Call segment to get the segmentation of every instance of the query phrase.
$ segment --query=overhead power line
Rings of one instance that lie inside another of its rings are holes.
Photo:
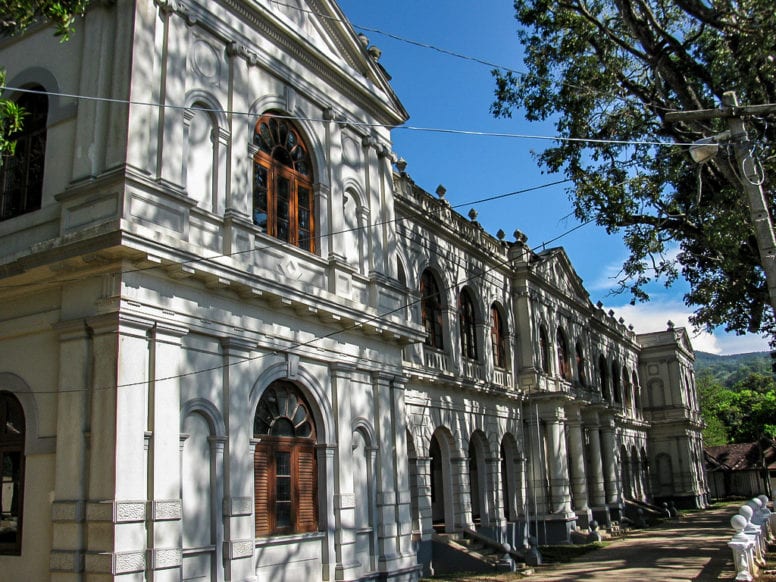
[[[598,144],[670,147],[686,147],[693,144],[671,141],[639,140],[619,140],[588,137],[569,137],[534,134],[472,130],[453,128],[428,127],[375,123],[370,123],[349,118],[328,119],[316,117],[274,114],[274,118],[327,124],[332,122],[340,125],[369,128],[384,128],[390,130],[401,130],[467,136],[567,142]],[[103,97],[52,91],[43,91],[5,85],[0,87],[0,91],[6,91],[41,94],[79,100],[85,100],[125,105],[140,106],[183,111],[190,111],[194,110],[225,115],[259,118],[261,114],[249,112],[201,107],[189,107],[182,105],[165,104],[154,102]]]

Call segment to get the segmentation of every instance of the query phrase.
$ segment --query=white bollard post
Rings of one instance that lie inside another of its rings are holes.
[[[731,525],[736,532],[728,543],[733,553],[733,559],[737,573],[735,579],[737,581],[751,582],[753,579],[752,573],[754,564],[752,555],[753,543],[749,536],[744,533],[747,522],[746,518],[739,514],[732,516],[730,521]]]
[[[765,560],[761,540],[761,529],[753,524],[751,522],[753,511],[750,505],[744,505],[739,508],[738,514],[742,516],[746,521],[743,531],[743,533],[749,536],[754,543],[754,561],[757,566],[765,564]]]

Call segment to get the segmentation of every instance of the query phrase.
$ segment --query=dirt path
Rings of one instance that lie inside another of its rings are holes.
[[[654,528],[632,532],[625,538],[616,541],[604,548],[585,555],[577,561],[567,564],[539,567],[535,573],[526,579],[534,582],[555,581],[573,582],[580,581],[619,580],[623,582],[642,581],[681,581],[732,580],[735,576],[731,550],[726,545],[734,533],[729,520],[737,511],[738,505],[733,505],[685,515],[679,519],[668,521]]]

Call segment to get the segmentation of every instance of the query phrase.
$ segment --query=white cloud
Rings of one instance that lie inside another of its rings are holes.
[[[627,325],[633,325],[636,333],[645,333],[666,330],[669,319],[678,327],[685,327],[690,337],[695,350],[714,354],[725,355],[758,351],[768,351],[768,341],[760,336],[749,334],[742,336],[738,336],[719,330],[711,334],[704,331],[697,333],[689,323],[690,313],[687,308],[681,301],[671,300],[654,300],[647,303],[632,305],[627,304],[617,307],[605,305],[605,309],[613,309],[617,318],[622,317]]]
[[[609,291],[619,288],[618,283],[622,276],[622,267],[628,255],[624,255],[619,258],[603,266],[598,273],[595,279],[592,280],[590,284],[586,284],[589,291]],[[667,250],[664,254],[665,259],[671,261],[675,260],[680,251],[679,246]]]

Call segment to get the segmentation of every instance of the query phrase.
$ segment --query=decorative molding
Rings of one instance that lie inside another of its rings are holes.
[[[154,570],[180,567],[182,564],[182,550],[178,548],[155,548],[148,551],[148,557],[149,567]]]
[[[177,499],[173,500],[156,500],[150,502],[150,510],[151,518],[155,521],[178,520],[182,519],[182,505],[181,500]]]
[[[128,552],[112,553],[108,552],[98,553],[87,553],[85,556],[85,569],[91,573],[104,573],[113,575],[144,571],[146,566],[145,551],[137,551],[135,552]]]
[[[242,540],[236,540],[224,543],[224,552],[228,559],[238,559],[252,557],[254,550],[254,540],[250,539],[246,539]]]
[[[145,520],[146,512],[146,501],[123,501],[119,502],[109,501],[100,501],[98,502],[88,502],[86,506],[86,517],[87,521],[103,521],[117,523],[122,523],[141,522]]]

